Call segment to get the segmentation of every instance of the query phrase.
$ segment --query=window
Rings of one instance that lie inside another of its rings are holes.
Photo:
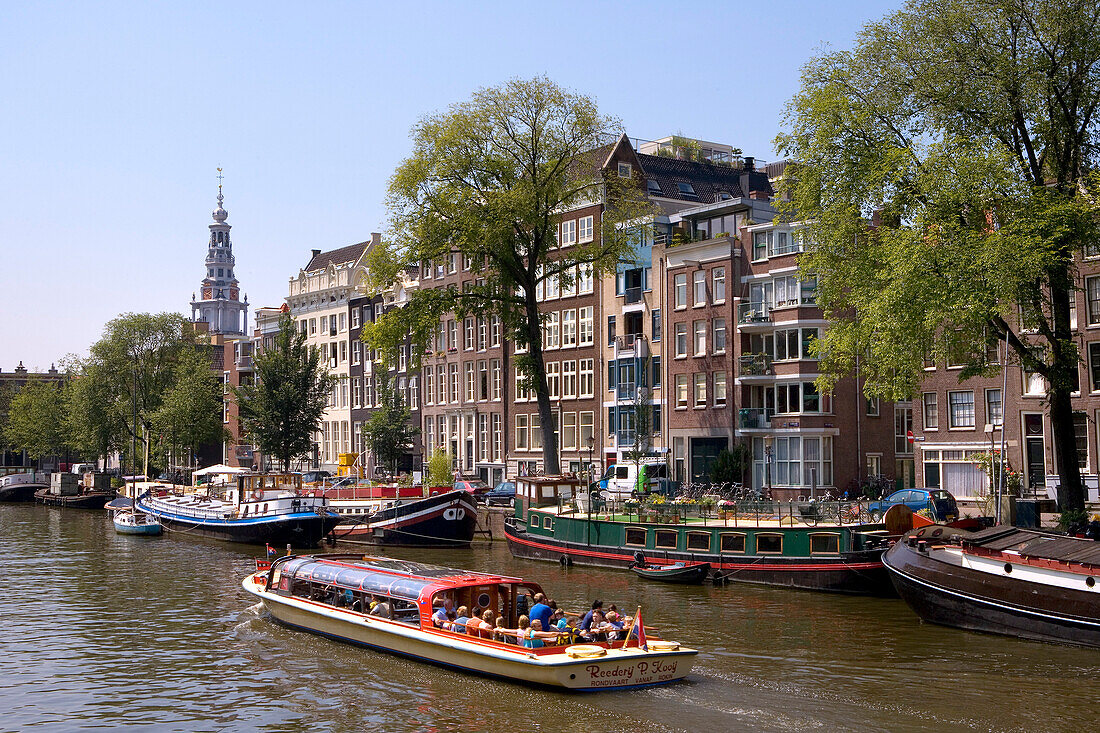
[[[646,545],[646,532],[645,528],[629,527],[625,529],[625,544],[643,547]]]
[[[923,393],[923,415],[924,429],[933,430],[938,429],[938,414],[937,393]]]
[[[545,365],[546,376],[549,395],[553,399],[559,399],[561,395],[560,362],[547,362]]]
[[[723,533],[719,535],[720,541],[720,551],[724,553],[737,553],[744,554],[746,543],[744,534],[730,533]]]
[[[662,190],[659,182],[655,179],[649,178],[651,179],[647,179],[647,192],[651,195],[660,195],[662,192]]]
[[[986,423],[997,426],[1003,425],[1003,405],[1001,391],[1000,389],[985,389],[986,411]]]
[[[475,329],[475,322],[474,318],[466,318],[464,322],[464,349],[470,351],[474,349]]]
[[[577,281],[574,268],[568,268],[559,275],[560,289],[560,294],[562,298],[575,296],[577,293]]]
[[[479,317],[477,320],[477,347],[478,351],[485,351],[487,347],[487,324],[484,317]]]
[[[361,324],[360,323],[360,312],[359,308],[351,308],[351,328],[359,328]]]
[[[1093,342],[1088,344],[1088,348],[1089,369],[1091,376],[1091,390],[1094,392],[1100,392],[1100,342]]]
[[[362,343],[357,340],[352,343],[352,364],[359,364],[361,360]]]
[[[502,416],[497,413],[491,414],[492,443],[492,460],[499,461],[502,459],[502,448],[503,444],[502,429]]]
[[[651,342],[659,342],[661,339],[661,309],[653,309],[651,315],[652,320],[651,327]]]
[[[949,428],[971,428],[975,427],[974,396],[972,391],[948,392],[949,402]]]
[[[581,359],[579,362],[579,397],[592,397],[594,394],[594,359]]]
[[[441,363],[437,368],[437,397],[436,401],[439,405],[445,403],[445,366]]]
[[[677,323],[674,328],[675,338],[674,337],[675,347],[675,353],[676,357],[686,357],[687,353],[687,327],[686,323]]]
[[[516,445],[516,450],[528,450],[529,444],[529,436],[528,415],[524,414],[517,414],[515,417],[515,423],[516,433],[515,437]]]
[[[692,273],[693,285],[693,305],[696,307],[706,305],[706,272],[702,270],[697,270]]]
[[[621,178],[630,178],[632,175],[632,167],[630,163],[622,162],[617,162],[617,175]]]
[[[752,261],[759,261],[767,258],[768,244],[770,237],[770,232],[755,232],[753,235]]]
[[[705,320],[697,320],[693,322],[694,345],[694,355],[701,356],[706,354],[706,343],[707,325]]]
[[[713,322],[713,345],[714,353],[719,354],[724,353],[726,349],[726,323],[724,318],[716,318]]]
[[[1086,281],[1087,317],[1088,325],[1096,325],[1100,324],[1100,277],[1089,277]]]
[[[447,325],[448,329],[447,334],[447,346],[448,350],[457,350],[457,322],[453,319],[448,321]]]
[[[578,337],[577,342],[579,346],[592,345],[594,341],[593,306],[578,308]]]
[[[553,273],[546,276],[544,280],[545,290],[545,295],[546,299],[558,299],[560,292],[560,279],[558,273]]]
[[[589,448],[594,440],[594,412],[579,412],[579,448],[584,449]]]
[[[559,312],[555,311],[549,313],[544,326],[544,349],[558,349],[560,341],[560,316]]]
[[[499,347],[501,344],[501,322],[498,316],[493,316],[491,320],[490,329],[490,345],[493,347]]]
[[[491,379],[491,386],[490,399],[497,401],[502,400],[502,373],[501,362],[498,358],[490,361]]]
[[[578,294],[589,294],[593,292],[593,266],[590,264],[582,264],[578,266],[577,277],[577,290]]]
[[[678,540],[679,532],[676,530],[656,530],[655,535],[655,547],[660,548],[664,548],[675,549],[678,545]]]
[[[712,296],[714,304],[725,302],[725,267],[717,267],[712,270]]]
[[[476,383],[475,370],[475,364],[472,362],[465,362],[463,367],[464,371],[464,377],[465,389],[464,394],[465,402],[475,402]]]
[[[652,374],[650,383],[652,387],[660,387],[662,382],[661,365],[661,355],[651,356],[651,370]]]
[[[674,304],[676,308],[685,308],[687,305],[687,273],[681,273],[674,276]],[[1100,302],[1097,306],[1100,307]]]
[[[568,399],[576,398],[577,394],[577,362],[573,360],[562,362],[562,397]]]
[[[686,545],[688,550],[697,550],[709,552],[711,543],[711,532],[696,532],[688,532],[686,536]]]
[[[575,309],[563,310],[561,314],[562,322],[562,346],[565,347],[577,346],[577,313]]]
[[[346,329],[346,313],[339,313],[339,332],[344,332]]]
[[[783,535],[779,534],[757,534],[756,538],[757,554],[782,554]]]
[[[1073,425],[1074,429],[1076,454],[1080,471],[1083,474],[1088,473],[1089,462],[1088,457],[1088,430],[1087,417],[1084,412],[1073,412]]]
[[[610,315],[607,319],[607,344],[610,346],[615,343],[616,335],[616,316]]]
[[[866,414],[869,416],[879,416],[880,412],[879,398],[874,396],[868,396],[866,399]]]
[[[543,447],[542,431],[540,423],[540,417],[537,413],[530,415],[530,450],[537,451],[541,451]]]
[[[697,407],[705,407],[707,403],[707,373],[697,373],[693,375],[694,391],[694,405]]]
[[[691,183],[689,182],[678,182],[677,187],[681,195],[686,198],[697,199],[698,197]]]
[[[810,535],[810,552],[813,554],[839,554],[840,548],[840,536],[835,534],[814,533]]]
[[[716,407],[722,407],[726,405],[727,398],[726,381],[726,371],[718,371],[714,373],[714,403]]]
[[[450,403],[459,403],[459,366],[456,362],[449,364],[449,383],[448,387]]]
[[[685,409],[688,405],[688,375],[684,374],[679,374],[675,376],[676,394],[676,405],[677,409]]]
[[[581,243],[589,242],[593,240],[593,216],[589,216],[578,219],[578,241]]]
[[[562,422],[561,445],[564,450],[577,450],[577,413],[573,412],[566,412],[561,414]]]

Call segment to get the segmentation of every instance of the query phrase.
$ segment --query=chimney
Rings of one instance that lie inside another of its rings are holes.
[[[749,198],[756,200],[763,200],[765,201],[770,200],[770,195],[765,191],[754,190],[749,193]]]
[[[311,250],[312,254],[312,258],[315,258],[320,255],[320,254],[322,250],[320,249],[313,249]]]
[[[753,156],[743,156],[743,168],[746,170],[751,171],[755,170],[755,161]]]
[[[377,232],[372,232],[370,242],[372,247],[380,244],[381,240],[381,234]]]

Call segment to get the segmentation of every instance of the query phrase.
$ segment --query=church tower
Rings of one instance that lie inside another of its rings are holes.
[[[218,205],[212,214],[214,223],[209,225],[210,235],[206,263],[206,275],[201,284],[201,298],[191,300],[192,321],[209,323],[209,333],[230,336],[241,336],[247,333],[248,300],[246,295],[241,302],[238,281],[234,274],[235,260],[230,239],[230,225],[226,223],[228,213],[223,207],[221,172],[219,167],[219,192],[217,198]]]

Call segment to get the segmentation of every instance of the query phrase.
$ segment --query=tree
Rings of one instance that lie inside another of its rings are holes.
[[[389,183],[389,203],[395,244],[391,246],[390,269],[374,273],[375,279],[389,280],[401,269],[455,256],[470,264],[476,281],[463,289],[418,289],[406,304],[364,328],[365,338],[373,347],[391,350],[411,333],[415,354],[422,354],[443,313],[497,315],[511,340],[526,351],[514,363],[536,393],[543,434],[543,457],[546,473],[559,473],[554,421],[543,360],[542,319],[537,294],[539,285],[550,278],[572,283],[578,265],[592,268],[595,274],[614,271],[616,264],[632,255],[634,233],[624,223],[645,221],[654,212],[637,180],[604,175],[600,168],[621,128],[617,122],[600,114],[592,98],[565,91],[546,78],[510,81],[499,87],[480,90],[468,101],[420,121],[413,130],[414,153],[399,166]],[[597,201],[605,204],[599,236],[571,247],[555,248],[558,213]]]
[[[320,351],[306,347],[304,333],[299,332],[292,317],[284,312],[280,319],[280,327],[273,346],[262,351],[254,358],[256,382],[231,389],[238,404],[241,423],[245,432],[252,435],[262,451],[278,459],[285,472],[294,458],[308,453],[312,446],[312,437],[319,428],[336,378],[320,365]]]
[[[154,434],[161,436],[162,446],[176,455],[185,454],[191,456],[204,444],[224,441],[229,436],[222,419],[223,404],[222,385],[211,368],[211,358],[204,348],[199,347],[194,350],[183,352],[176,366],[175,381],[164,397],[160,407],[152,415],[151,423]]]
[[[430,456],[428,464],[428,475],[426,481],[427,486],[432,487],[448,486],[452,485],[454,479],[453,468],[453,457],[447,452],[443,450],[435,450]]]
[[[751,464],[751,452],[745,443],[737,443],[729,450],[724,449],[720,451],[711,467],[711,481],[717,484],[743,483],[745,475]]]
[[[72,371],[73,377],[67,394],[64,423],[68,442],[81,456],[93,456],[104,459],[114,451],[123,449],[126,445],[126,426],[120,423],[121,416],[114,406],[114,397],[109,390],[109,380],[97,372],[104,367],[88,361],[75,363]]]
[[[994,349],[1000,341],[1023,368],[1045,378],[1064,507],[1082,508],[1084,493],[1077,461],[1070,393],[1076,390],[1079,357],[1069,323],[1075,273],[1074,254],[1094,245],[1097,219],[1094,166],[1098,140],[1095,113],[1100,97],[1100,6],[1084,0],[910,0],[904,9],[864,28],[853,50],[822,55],[805,66],[801,90],[787,109],[790,132],[777,138],[778,149],[796,161],[786,175],[784,217],[809,221],[813,242],[800,265],[818,276],[818,301],[834,324],[820,339],[824,389],[853,370],[866,380],[864,392],[892,400],[917,394],[926,357],[964,365],[959,378],[999,371]]]
[[[398,462],[402,456],[411,450],[414,439],[421,431],[410,423],[410,410],[404,394],[395,387],[387,369],[378,370],[378,394],[380,405],[363,425],[362,430],[365,443],[374,453],[376,460],[390,470],[391,474],[396,475]]]
[[[11,400],[9,408],[9,418],[4,432],[6,440],[16,448],[24,451],[36,462],[45,457],[61,453],[66,446],[63,427],[65,396],[65,385],[54,382],[34,380],[27,382]]]

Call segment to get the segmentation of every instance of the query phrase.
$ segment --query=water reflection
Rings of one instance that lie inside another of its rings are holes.
[[[543,691],[459,673],[342,644],[279,626],[257,611],[238,583],[263,550],[189,537],[142,538],[115,535],[104,514],[21,505],[0,505],[0,544],[8,586],[0,648],[9,674],[0,675],[0,728],[50,730],[94,726],[165,730],[283,730],[350,729],[479,731],[554,730],[647,731],[750,730],[1082,730],[1095,720],[1100,691],[1100,652],[1018,641],[922,625],[899,599],[840,597],[743,585],[682,587],[651,584],[628,573],[515,560],[502,542],[466,551],[400,551],[394,557],[523,576],[539,583],[566,608],[583,610],[597,597],[629,613],[641,604],[646,620],[665,636],[702,649],[696,670],[686,683],[665,688],[610,694],[580,695]]]

